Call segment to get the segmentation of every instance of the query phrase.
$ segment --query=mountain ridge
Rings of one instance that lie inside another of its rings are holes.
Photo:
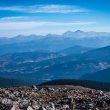
[[[106,46],[110,45],[110,33],[90,32],[84,32],[80,30],[74,31],[76,32],[69,31],[61,35],[53,34],[49,34],[45,36],[35,35],[23,36],[25,35],[19,35],[15,37],[11,38],[1,38],[0,41],[0,48],[1,52],[0,55],[2,55],[8,53],[25,52],[40,51],[44,51],[57,52],[70,47],[77,45],[85,47],[97,48]]]
[[[99,81],[106,82],[110,82],[110,68],[106,69],[93,73],[89,74],[87,74],[83,75],[80,79],[86,80],[86,79],[94,81],[98,81],[101,82]]]

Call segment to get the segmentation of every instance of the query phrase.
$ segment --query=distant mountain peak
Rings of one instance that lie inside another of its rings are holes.
[[[85,32],[81,30],[77,30],[73,33],[83,33]]]
[[[74,33],[73,31],[68,31],[64,33],[63,36],[70,37],[71,35],[71,38]]]
[[[75,38],[78,39],[76,38],[80,39],[78,38],[82,38],[86,37],[86,32],[79,30],[74,31],[76,32],[70,31],[68,31],[63,34],[63,36]]]

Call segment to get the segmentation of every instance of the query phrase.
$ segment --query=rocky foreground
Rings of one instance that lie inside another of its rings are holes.
[[[110,110],[110,97],[109,92],[105,92],[97,90],[90,89],[77,86],[55,86],[39,87],[34,86],[30,87],[24,87],[8,88],[0,89],[0,110]]]

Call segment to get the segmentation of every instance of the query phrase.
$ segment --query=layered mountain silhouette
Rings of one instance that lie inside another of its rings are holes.
[[[88,50],[87,52],[83,52],[83,54],[80,50],[78,54],[77,50],[75,55],[74,53],[75,48],[76,50],[76,45],[73,51],[73,49],[70,49],[69,51],[73,54],[71,54],[67,52],[67,54],[62,54],[62,52],[63,50],[58,53],[44,52],[30,52],[18,53],[2,55],[0,58],[0,76],[5,77],[18,79],[18,78],[22,80],[28,81],[33,83],[37,83],[55,79],[63,79],[68,78],[72,79],[76,78],[79,79],[82,75],[93,73],[101,70],[106,69],[110,67],[110,57],[109,59],[110,54],[109,50],[110,48],[109,46],[97,49]],[[85,47],[80,48],[83,50],[84,48]],[[81,46],[77,46],[78,48]],[[66,49],[68,50],[68,48]]]
[[[58,79],[79,79],[83,77],[87,76],[86,81],[87,79],[88,81],[90,76],[88,75],[93,75],[97,74],[98,71],[102,71],[107,69],[110,68],[110,38],[110,34],[109,33],[89,32],[84,32],[80,30],[74,31],[76,32],[68,31],[61,35],[51,34],[49,34],[45,36],[35,36],[37,35],[24,36],[20,35],[12,38],[0,38],[0,77],[6,78],[8,79],[21,80],[25,82],[28,82],[32,84],[38,84],[46,81]],[[103,79],[98,80],[99,76],[97,76],[95,81],[109,82],[110,82],[109,80]],[[95,80],[93,79],[89,79],[91,80]]]
[[[70,31],[68,31],[61,35],[51,34],[45,35],[47,36],[35,35],[26,36],[22,35],[19,35],[15,37],[11,38],[0,38],[0,55],[2,55],[8,53],[13,53],[24,52],[41,51],[57,52],[76,45],[86,47],[93,47],[97,48],[106,46],[110,45],[110,33],[94,32],[84,32],[80,30],[78,30],[74,32]]]
[[[80,46],[76,45],[77,46],[73,46],[60,51],[59,53],[62,53],[67,55],[72,54],[81,54],[93,49],[94,48]]]

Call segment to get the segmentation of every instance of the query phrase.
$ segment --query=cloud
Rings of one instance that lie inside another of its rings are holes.
[[[83,9],[80,8],[75,6],[69,5],[35,5],[31,6],[8,6],[0,7],[0,10],[3,11],[15,11],[19,12],[32,13],[70,13],[83,12],[87,12],[87,10]]]
[[[94,22],[86,22],[77,21],[73,22],[47,22],[47,25],[52,26],[66,26],[79,25],[88,25],[96,23]]]
[[[69,22],[52,22],[38,21],[16,21],[18,22],[10,21],[3,21],[5,22],[1,21],[0,22],[0,30],[19,30],[26,29],[30,29],[38,27],[44,27],[49,26],[49,27],[54,26],[58,27],[56,26],[77,26],[90,25],[96,23],[94,22],[83,22],[79,21]]]
[[[0,22],[0,30],[14,30],[19,29],[17,30],[22,29],[26,29],[40,26],[44,25],[44,23],[40,22]]]
[[[13,16],[11,17],[6,17],[0,18],[0,21],[15,21],[13,20],[17,21],[15,20],[21,20],[29,17],[21,16]]]

